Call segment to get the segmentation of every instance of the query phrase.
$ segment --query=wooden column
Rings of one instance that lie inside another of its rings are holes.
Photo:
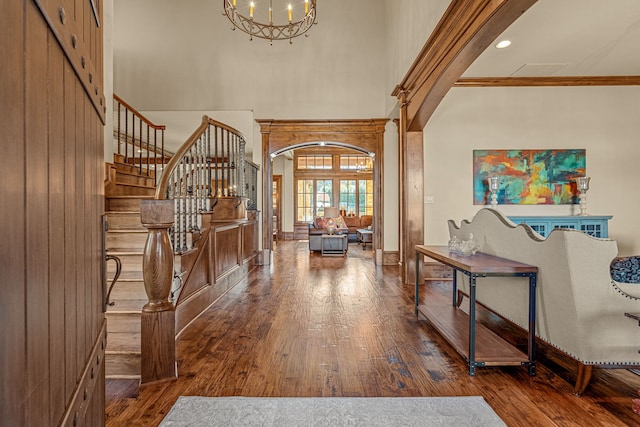
[[[424,243],[424,176],[423,153],[423,132],[407,132],[407,104],[404,92],[399,95],[400,106],[399,139],[401,179],[400,180],[400,230],[400,243],[402,271],[402,279],[405,284],[415,284],[415,245]]]
[[[169,236],[168,230],[174,222],[174,200],[141,200],[141,222],[149,231],[143,257],[143,275],[145,288],[149,302],[142,308],[141,327],[141,384],[177,378],[175,350],[175,307],[169,300],[173,275],[174,255]]]
[[[272,219],[273,215],[272,196],[273,177],[272,174],[272,166],[270,139],[271,126],[267,123],[261,123],[262,145],[262,174],[263,190],[262,205],[263,209],[262,238],[262,253],[261,257],[262,264],[271,264],[271,253],[273,242],[273,228]]]

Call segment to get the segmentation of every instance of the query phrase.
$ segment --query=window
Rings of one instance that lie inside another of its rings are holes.
[[[373,197],[374,193],[373,188],[373,180],[359,180],[358,183],[358,215],[373,215]]]
[[[373,215],[373,180],[369,179],[350,179],[348,180],[340,180],[340,198],[339,209],[345,211],[347,215]]]
[[[323,216],[326,207],[337,207],[343,215],[373,215],[373,167],[374,157],[342,148],[307,147],[295,150],[293,160],[294,188],[294,220],[297,225],[312,222],[315,216]]]
[[[314,185],[314,180],[297,180],[297,208],[296,206],[297,213],[296,218],[298,222],[309,222],[313,221],[314,204],[313,203],[314,199],[313,195]]]
[[[340,180],[340,198],[339,209],[347,214],[356,213],[357,211],[356,206],[357,196],[356,192],[357,186],[356,187],[357,180],[353,179],[348,180]]]
[[[297,169],[332,169],[332,155],[315,155],[313,156],[297,156]]]
[[[340,155],[340,170],[371,170],[373,167],[372,162],[372,158],[368,156],[348,155]]]
[[[296,217],[297,222],[312,222],[315,216],[323,216],[324,212],[324,208],[332,205],[333,193],[333,183],[331,179],[326,180],[300,179],[297,182],[297,204],[296,208],[297,212]]]

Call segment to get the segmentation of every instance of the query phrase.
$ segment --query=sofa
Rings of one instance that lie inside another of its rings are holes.
[[[341,227],[336,228],[338,233],[348,234],[348,240],[354,243],[357,239],[357,229],[367,228],[373,224],[373,215],[364,215],[362,216],[347,216],[337,220],[338,225],[344,225]],[[313,222],[309,224],[309,251],[320,251],[321,249],[320,235],[327,233],[325,226],[323,217],[316,217]]]
[[[537,281],[536,337],[565,353],[577,361],[577,377],[573,392],[580,395],[588,385],[593,367],[624,368],[640,366],[640,329],[637,322],[625,316],[626,312],[640,312],[640,288],[639,284],[623,283],[612,279],[611,273],[615,270],[614,266],[631,262],[617,257],[617,243],[613,240],[592,237],[583,232],[569,229],[554,229],[546,239],[525,224],[516,225],[495,209],[481,209],[470,222],[465,220],[459,226],[452,220],[448,221],[449,235],[462,240],[469,240],[471,235],[478,244],[481,252],[537,266],[539,270]],[[477,301],[492,311],[525,329],[528,325],[528,286],[523,286],[521,280],[504,277],[478,278],[476,290]],[[468,296],[469,284],[462,273],[458,273],[459,290]],[[618,272],[615,277],[626,277]]]
[[[348,228],[349,240],[356,241],[356,234],[357,229],[365,229],[368,227],[373,225],[373,215],[364,215],[360,216],[347,216],[343,218]]]

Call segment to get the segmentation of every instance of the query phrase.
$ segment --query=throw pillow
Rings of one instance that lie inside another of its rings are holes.
[[[640,257],[636,256],[631,256],[629,257],[622,257],[614,258],[610,266],[610,275],[615,282],[636,284],[640,283]]]
[[[335,218],[334,219],[336,226],[337,229],[344,229],[348,228],[342,216],[339,216]]]
[[[319,216],[314,218],[314,227],[320,229],[324,228],[325,226],[324,222],[324,218]]]

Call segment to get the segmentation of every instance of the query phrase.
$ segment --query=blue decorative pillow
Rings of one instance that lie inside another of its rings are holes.
[[[632,256],[630,257],[620,257],[613,260],[610,266],[610,271],[611,277],[614,281],[622,283],[631,283],[640,284],[640,256]]]

